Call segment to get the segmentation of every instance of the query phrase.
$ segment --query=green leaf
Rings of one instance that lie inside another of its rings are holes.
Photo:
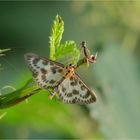
[[[27,81],[23,87],[10,93],[6,94],[1,94],[0,97],[0,109],[4,109],[5,108],[10,107],[24,100],[33,95],[41,90],[37,85],[31,85],[33,86],[29,85],[32,84],[32,80],[31,79]]]
[[[56,48],[56,59],[60,61],[61,62],[63,62],[63,64],[66,64],[64,65],[72,63],[73,64],[77,64],[78,61],[80,56],[80,51],[77,49],[76,44],[74,41],[66,41],[65,43],[60,45],[60,46]]]
[[[55,49],[60,46],[60,41],[61,43],[62,36],[64,29],[64,23],[60,16],[58,15],[57,15],[54,21],[52,28],[50,39],[50,59],[52,60],[56,60]]]
[[[50,38],[50,59],[53,60],[57,60],[66,65],[70,63],[77,64],[78,61],[80,56],[80,52],[78,48],[77,50],[76,44],[75,42],[70,40],[71,41],[67,41],[63,44],[59,44],[61,43],[62,36],[64,29],[64,23],[60,16],[57,15],[54,21],[54,23],[52,27],[52,30]]]

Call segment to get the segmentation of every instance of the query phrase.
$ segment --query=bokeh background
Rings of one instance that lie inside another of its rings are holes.
[[[48,101],[48,95],[44,92],[39,93],[29,98],[28,103],[23,102],[15,106],[0,111],[1,118],[0,121],[0,138],[79,138],[88,139],[86,138],[103,139],[113,138],[122,139],[140,139],[140,77],[140,22],[140,1],[112,1],[107,2],[103,1],[99,2],[93,1],[81,1],[55,2],[44,1],[42,2],[0,2],[0,49],[11,48],[11,51],[7,52],[5,56],[0,58],[0,62],[4,70],[0,70],[0,89],[9,85],[17,89],[20,88],[31,75],[25,64],[23,56],[25,52],[32,52],[44,56],[49,57],[49,37],[52,25],[56,15],[59,14],[65,22],[65,28],[62,41],[73,40],[79,45],[81,41],[85,40],[92,54],[98,51],[97,63],[89,67],[91,68],[81,67],[78,71],[79,74],[89,87],[95,90],[97,95],[97,101],[95,104],[87,105],[69,105],[56,101],[58,100]]]

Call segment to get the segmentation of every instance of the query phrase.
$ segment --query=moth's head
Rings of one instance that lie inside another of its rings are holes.
[[[97,53],[95,55],[91,55],[86,59],[91,63],[96,63]]]

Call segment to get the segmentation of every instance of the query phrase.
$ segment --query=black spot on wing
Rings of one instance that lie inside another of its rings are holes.
[[[79,93],[79,91],[75,89],[72,91],[73,95],[78,95]]]
[[[43,74],[41,77],[42,81],[45,82],[46,80],[46,75]]]
[[[75,103],[77,102],[75,98],[72,100],[72,103],[76,104]]]
[[[84,98],[88,98],[90,95],[91,94],[89,90],[87,90],[87,91],[83,97]]]
[[[61,67],[61,70],[59,67],[58,72],[61,73],[63,71]]]
[[[52,80],[49,81],[50,84],[54,84],[56,81],[52,79]]]
[[[72,93],[69,93],[65,95],[68,97],[72,97]]]
[[[39,69],[41,70],[42,74],[47,74],[47,70],[43,68]]]
[[[40,58],[36,57],[38,58],[34,58],[32,62],[35,66],[40,60]]]
[[[83,85],[81,85],[81,90],[85,90],[87,88]]]
[[[56,72],[56,67],[54,66],[50,68],[52,69],[51,70],[54,75]]]
[[[78,80],[72,76],[71,78],[70,76],[70,79],[71,83],[69,83],[73,86],[76,86],[78,84]]]
[[[32,75],[35,79],[38,75],[38,73],[37,72],[33,72]]]
[[[66,90],[66,89],[63,85],[62,87],[62,92],[65,92]]]
[[[70,78],[70,81],[73,81],[74,77],[72,75]]]
[[[48,60],[43,60],[42,63],[44,65],[48,65],[49,64]]]

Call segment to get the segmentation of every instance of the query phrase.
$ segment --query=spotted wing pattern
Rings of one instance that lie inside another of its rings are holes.
[[[92,103],[96,101],[96,96],[94,92],[89,89],[86,85],[80,78],[77,74],[73,74],[75,75],[69,78],[64,79],[64,80],[60,85],[58,88],[58,92],[59,98],[62,102],[66,103],[79,104],[88,104]]]
[[[36,82],[37,82],[39,86],[46,89],[52,87],[56,86],[61,79],[62,78],[62,74],[61,74],[63,70],[63,65],[57,62],[52,61],[47,59],[31,53],[27,53],[26,55],[25,53],[25,59],[27,62],[29,68],[32,72],[33,77]]]

